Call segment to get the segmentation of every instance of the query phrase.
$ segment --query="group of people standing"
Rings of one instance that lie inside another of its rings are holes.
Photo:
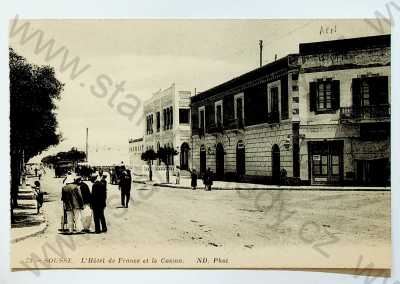
[[[211,191],[211,187],[213,183],[213,174],[210,168],[209,167],[205,173],[204,172],[203,178],[203,182],[206,191]],[[194,169],[190,171],[191,173],[191,186],[192,190],[196,190],[197,186],[197,181],[198,177],[196,169]]]
[[[107,188],[106,175],[98,175],[94,174],[92,189],[90,192],[89,186],[78,176],[74,178],[73,173],[69,172],[64,182],[64,185],[62,189],[62,195],[61,199],[63,203],[62,226],[63,230],[66,223],[69,233],[75,232],[80,233],[90,232],[90,228],[92,217],[95,225],[95,233],[107,232],[107,226],[104,214],[104,211],[106,207],[107,193]]]
[[[61,228],[64,229],[66,225],[69,232],[85,233],[90,232],[90,228],[92,220],[93,219],[95,227],[95,233],[102,233],[107,232],[107,225],[104,213],[107,201],[107,181],[108,175],[104,172],[95,171],[91,178],[92,184],[92,190],[90,190],[88,185],[84,182],[80,176],[75,176],[69,171],[63,182],[62,195],[61,199],[63,203],[63,212],[61,224]],[[129,170],[124,170],[121,175],[119,182],[119,188],[121,195],[121,206],[128,209],[130,198],[131,200],[130,194],[132,186],[132,179]]]

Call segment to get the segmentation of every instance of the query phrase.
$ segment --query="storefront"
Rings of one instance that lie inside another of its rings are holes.
[[[343,148],[344,142],[341,140],[337,141],[316,141],[308,142],[309,164],[309,172],[311,184],[340,184],[343,180]]]

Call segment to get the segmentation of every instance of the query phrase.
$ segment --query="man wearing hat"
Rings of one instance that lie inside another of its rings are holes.
[[[121,205],[126,208],[128,208],[128,206],[130,198],[130,194],[132,182],[130,175],[125,169],[122,173],[122,175],[119,184],[119,189],[121,192]]]
[[[107,192],[107,187],[106,189],[107,184],[106,180],[107,176],[103,175],[101,179],[98,175],[92,187],[92,200],[91,198],[92,204],[93,215],[95,226],[95,233],[107,232],[107,227],[105,218],[104,214],[104,210],[106,206]],[[101,225],[101,231],[100,228],[100,223]]]
[[[62,195],[61,199],[63,202],[64,209],[66,213],[68,228],[69,232],[72,233],[74,229],[75,224],[75,229],[78,233],[82,232],[81,211],[83,208],[83,200],[80,192],[79,187],[72,179],[66,179],[66,185],[62,189]]]

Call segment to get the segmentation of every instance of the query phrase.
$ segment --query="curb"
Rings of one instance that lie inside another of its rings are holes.
[[[321,187],[315,186],[309,186],[305,187],[299,186],[275,186],[266,188],[262,188],[258,187],[253,188],[249,186],[248,187],[230,188],[225,188],[216,186],[212,186],[212,190],[233,190],[231,191],[240,190],[281,190],[304,191],[391,191],[391,187],[335,187],[325,186]],[[177,186],[173,184],[157,183],[152,183],[151,185],[155,186],[171,188],[180,189],[192,189],[188,186]],[[147,184],[147,182],[143,181],[133,181],[134,183]]]

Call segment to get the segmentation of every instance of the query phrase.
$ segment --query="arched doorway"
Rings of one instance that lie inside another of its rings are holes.
[[[181,170],[188,170],[189,168],[189,145],[185,142],[183,143],[182,143],[180,151],[180,166]]]
[[[203,175],[206,171],[206,149],[204,145],[201,145],[200,150],[200,175]]]
[[[243,177],[244,174],[245,176],[245,146],[242,140],[241,140],[237,143],[236,152],[236,171],[239,178],[239,179]]]
[[[272,180],[273,184],[279,184],[280,176],[280,150],[278,145],[274,144],[272,148]]]
[[[222,144],[220,143],[218,143],[216,147],[216,178],[219,179],[223,179],[224,175],[224,149]]]

